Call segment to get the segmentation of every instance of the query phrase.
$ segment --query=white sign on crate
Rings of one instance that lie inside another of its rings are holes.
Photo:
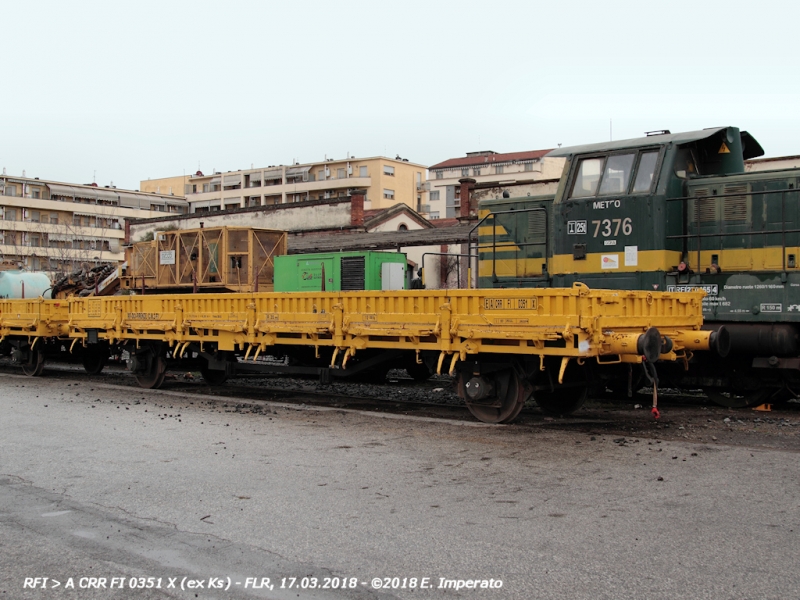
[[[159,251],[159,261],[161,265],[175,265],[176,254],[175,250],[168,250],[166,251]]]

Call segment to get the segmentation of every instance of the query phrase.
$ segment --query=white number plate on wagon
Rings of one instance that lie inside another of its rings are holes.
[[[537,298],[533,298],[484,298],[484,310],[537,310]]]

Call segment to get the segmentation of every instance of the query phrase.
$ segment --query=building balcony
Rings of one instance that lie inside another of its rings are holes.
[[[121,262],[124,260],[124,252],[113,252],[109,250],[70,248],[54,248],[38,246],[29,246],[9,244],[0,244],[0,258],[7,259],[14,257],[29,257],[33,256],[63,261],[68,260],[84,261]]]
[[[226,190],[209,192],[200,192],[187,194],[186,198],[190,203],[201,202],[218,202],[223,203],[228,200],[234,200],[259,195],[272,196],[282,194],[295,194],[309,192],[317,192],[331,190],[339,190],[351,188],[369,188],[371,184],[371,177],[352,177],[341,179],[331,178],[319,181],[307,181],[277,185],[270,185],[259,187],[249,187],[241,189]]]

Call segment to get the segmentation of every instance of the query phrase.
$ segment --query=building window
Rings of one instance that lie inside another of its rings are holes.
[[[431,219],[438,219],[440,218],[439,214],[441,214],[437,211],[434,211],[429,213],[430,216],[428,217]]]
[[[12,209],[6,208],[4,214],[4,219],[8,221],[16,221],[16,209]]]
[[[368,170],[367,166],[360,166],[359,169],[359,177],[363,178],[368,177]]]
[[[524,164],[524,171],[528,172],[533,171],[533,163],[532,163],[529,162]]]
[[[389,199],[393,200],[394,198],[394,190],[387,189],[383,189],[383,196],[385,199]]]
[[[49,224],[57,224],[59,223],[59,219],[57,214],[53,214],[51,213],[49,222],[51,223]]]
[[[435,177],[436,175],[436,179],[442,179],[443,177],[443,172],[441,171],[437,171]]]
[[[408,231],[408,226],[402,223],[398,226],[398,231]]]
[[[473,176],[480,176],[481,174],[481,169],[479,168],[473,168],[472,172]]]
[[[39,189],[36,189],[32,190],[32,198],[36,199],[40,199],[41,197],[41,192]]]
[[[440,198],[440,193],[437,189],[437,191],[431,191],[429,195],[429,200],[432,201],[438,201]]]
[[[8,196],[12,196],[10,197],[16,196],[16,186],[14,185],[6,185],[5,190],[5,195]]]
[[[389,176],[393,176],[395,175],[395,171],[394,167],[386,165],[384,165],[383,170],[383,174]]]
[[[324,170],[320,170],[319,172],[318,170],[317,179],[318,181],[322,181],[325,180],[325,172]]]
[[[29,246],[32,247],[39,247],[40,245],[40,237],[37,235],[31,235],[29,239]]]
[[[31,211],[30,214],[30,222],[39,223],[40,221],[40,212],[38,211]]]
[[[342,179],[346,178],[345,171],[345,169],[343,168],[337,168],[337,177],[338,179]]]
[[[468,168],[465,168],[461,169],[461,176],[464,177],[468,177],[469,175],[469,170]]]
[[[498,165],[496,166],[495,167],[495,174],[503,174],[504,170],[504,168],[502,165]]]

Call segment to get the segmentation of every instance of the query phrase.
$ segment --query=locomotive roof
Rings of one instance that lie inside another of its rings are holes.
[[[671,134],[671,133],[651,135],[645,137],[575,146],[556,149],[547,154],[548,157],[566,157],[577,154],[612,151],[650,146],[672,144],[680,145],[706,139],[711,137],[729,128],[727,127],[716,127],[700,130]],[[740,134],[745,148],[745,159],[763,155],[763,150],[755,139],[743,130]]]

